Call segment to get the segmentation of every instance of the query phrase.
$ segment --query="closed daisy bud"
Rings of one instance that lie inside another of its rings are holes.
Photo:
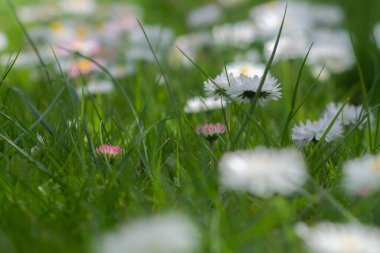
[[[197,134],[203,136],[208,140],[211,142],[216,140],[218,137],[220,135],[224,133],[226,129],[226,127],[224,124],[220,123],[215,123],[217,124],[209,124],[199,125],[196,130]]]
[[[101,145],[96,148],[97,153],[102,156],[107,156],[109,160],[113,160],[112,159],[117,157],[120,153],[121,155],[122,150],[121,148],[117,146],[107,145]]]

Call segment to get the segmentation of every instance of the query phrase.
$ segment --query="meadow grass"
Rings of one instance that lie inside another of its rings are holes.
[[[79,97],[75,91],[75,83],[64,72],[42,62],[32,69],[24,71],[11,69],[27,33],[27,26],[24,34],[13,17],[11,8],[1,1],[0,6],[6,32],[11,30],[10,43],[14,53],[8,65],[1,66],[0,91],[0,204],[0,251],[9,253],[18,252],[90,252],[93,239],[124,221],[151,214],[174,210],[187,214],[199,227],[202,237],[202,252],[307,252],[302,242],[294,233],[294,225],[298,222],[314,223],[326,220],[338,222],[358,221],[369,225],[380,226],[380,206],[378,193],[364,198],[346,196],[341,187],[342,162],[367,153],[378,153],[380,137],[378,117],[361,129],[358,124],[345,131],[344,136],[335,142],[326,142],[322,140],[302,148],[310,176],[303,189],[290,197],[276,195],[270,198],[260,198],[247,193],[238,193],[224,189],[219,183],[218,164],[222,155],[228,151],[248,149],[263,146],[278,148],[292,146],[291,129],[294,123],[321,115],[326,104],[331,101],[360,101],[375,115],[379,115],[377,84],[378,65],[369,65],[362,46],[358,48],[359,58],[356,69],[322,83],[313,77],[305,64],[308,60],[306,50],[304,59],[268,63],[266,72],[271,71],[281,82],[283,98],[264,107],[256,105],[257,100],[247,105],[234,103],[223,109],[188,115],[182,110],[188,99],[203,92],[203,81],[219,73],[235,54],[232,49],[211,48],[191,68],[173,67],[157,58],[155,63],[139,63],[135,74],[121,79],[113,77],[107,67],[84,55],[76,52],[76,57],[94,61],[102,70],[101,77],[110,80],[116,87],[110,94]],[[174,20],[201,1],[171,6],[154,1],[141,1],[150,15],[141,24],[142,30],[146,22],[159,22],[172,26],[180,33],[185,31],[184,26]],[[224,122],[229,132],[211,144],[196,133],[196,126],[207,122]],[[104,159],[96,153],[96,147],[102,144],[112,144],[123,148],[123,154],[114,160]],[[38,72],[39,79],[31,79],[32,72]],[[231,20],[240,12],[236,10],[231,13]],[[163,86],[156,78],[161,75],[164,81]],[[349,85],[343,84],[349,77],[353,77]],[[37,145],[38,152],[29,152]],[[150,45],[153,55],[155,45]],[[69,127],[68,120],[74,121]],[[177,10],[168,12],[171,7]]]

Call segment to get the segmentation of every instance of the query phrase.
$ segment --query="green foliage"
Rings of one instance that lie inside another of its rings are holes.
[[[306,252],[293,229],[295,222],[302,221],[311,223],[323,220],[342,221],[356,219],[364,223],[380,226],[379,207],[379,194],[363,199],[348,198],[342,191],[340,185],[342,164],[345,160],[379,150],[378,122],[362,129],[354,127],[339,141],[331,143],[320,142],[303,149],[311,177],[303,192],[288,198],[277,196],[267,199],[226,191],[218,183],[218,162],[223,153],[236,149],[249,149],[261,145],[279,147],[293,145],[290,137],[291,127],[296,121],[319,117],[326,102],[353,97],[374,107],[378,96],[373,95],[373,100],[368,99],[362,91],[369,91],[373,74],[378,68],[367,71],[368,58],[362,58],[366,48],[358,40],[359,64],[363,70],[362,86],[357,70],[346,74],[353,77],[352,88],[340,89],[331,84],[345,78],[338,75],[323,85],[313,78],[302,60],[275,63],[270,70],[281,80],[284,98],[263,108],[249,109],[249,105],[231,105],[224,111],[214,111],[197,114],[185,114],[182,109],[188,99],[202,92],[202,84],[205,78],[196,67],[188,69],[173,69],[166,63],[157,60],[157,64],[139,64],[136,75],[120,79],[112,78],[105,65],[102,74],[116,85],[116,90],[110,94],[77,98],[72,81],[63,74],[48,66],[35,66],[42,74],[39,80],[33,81],[27,71],[12,70],[12,62],[7,66],[1,66],[0,93],[0,252],[20,252],[87,252],[94,237],[124,221],[143,215],[175,209],[184,212],[194,219],[202,231],[204,252]],[[143,1],[139,1],[151,15],[143,22],[169,24],[179,33],[185,33],[184,16],[188,9],[202,1]],[[211,76],[219,72],[232,58],[233,52],[211,49],[197,66]],[[211,144],[196,134],[195,129],[198,124],[209,122],[224,122],[226,118],[230,132]],[[0,4],[0,20],[7,30],[16,30],[10,38],[11,50],[18,51],[23,43],[21,31],[3,0]],[[103,160],[94,149],[103,142],[120,146],[124,151],[123,155],[112,161]],[[355,13],[352,1],[348,1],[347,13],[358,21],[360,15]],[[165,75],[165,86],[157,83],[157,74]],[[348,22],[355,36],[360,36],[358,27]],[[233,19],[241,10],[231,10],[228,19]],[[36,136],[43,136],[43,144]],[[38,152],[30,152],[37,145]],[[365,6],[354,0],[357,6]]]

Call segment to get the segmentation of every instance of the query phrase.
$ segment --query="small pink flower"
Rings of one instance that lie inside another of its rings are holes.
[[[206,137],[206,139],[212,142],[212,141],[216,140],[218,136],[224,133],[226,129],[226,127],[224,124],[220,123],[215,123],[217,124],[209,124],[199,125],[196,129],[197,134]]]
[[[122,151],[122,149],[121,148],[117,146],[107,145],[101,145],[96,148],[97,153],[101,155],[105,155],[108,156],[109,159],[113,158],[119,155]]]

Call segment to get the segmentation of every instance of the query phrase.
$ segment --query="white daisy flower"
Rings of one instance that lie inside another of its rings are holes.
[[[189,27],[202,27],[211,25],[215,23],[221,19],[222,15],[222,10],[218,5],[214,4],[208,4],[196,8],[196,9],[191,10],[187,17],[187,23]]]
[[[193,223],[187,218],[177,214],[173,214],[159,215],[148,218],[137,220],[124,225],[114,232],[110,232],[104,235],[100,240],[96,240],[94,244],[94,252],[105,253],[163,253],[185,253],[198,252],[197,250],[199,243],[199,234],[197,229]]]
[[[324,116],[319,121],[313,121],[307,120],[306,123],[299,123],[299,125],[295,125],[292,130],[292,140],[298,142],[302,146],[303,146],[312,141],[319,141],[322,137],[329,126],[333,119],[329,117]],[[326,136],[324,140],[328,142],[335,140],[341,137],[343,132],[343,128],[339,121],[336,121],[332,126]]]
[[[322,222],[313,227],[309,227],[302,223],[297,224],[295,228],[297,234],[302,238],[309,249],[315,253],[380,253],[380,231],[378,228],[366,226],[358,223],[340,224],[328,222]]]
[[[256,95],[258,89],[261,81],[260,77],[256,75],[252,78],[242,74],[237,78],[231,78],[230,82],[232,86],[227,87],[226,91],[230,98],[233,100],[241,102],[250,102],[252,98]],[[267,101],[274,100],[278,100],[281,96],[281,89],[277,80],[272,77],[267,76],[261,90],[259,99],[258,101],[261,106],[265,105]]]
[[[348,104],[346,104],[339,115],[337,120],[341,120],[339,121],[345,126],[354,125],[364,118],[366,114],[362,105],[357,106]],[[336,116],[338,113],[343,104],[341,103],[336,104],[334,103],[329,103],[327,106],[324,114],[328,117],[332,118]],[[367,120],[368,119],[364,119],[360,126],[364,126],[363,125]]]
[[[212,97],[216,100],[223,100],[227,99],[226,96],[226,92],[229,86],[230,86],[230,82],[233,77],[234,76],[230,75],[229,74],[228,79],[225,73],[222,73],[219,75],[214,79],[208,79],[208,80],[204,82],[204,87],[205,93],[208,97]]]
[[[249,191],[251,194],[263,197],[269,197],[276,193],[284,195],[289,195],[298,190],[305,183],[307,176],[306,166],[301,153],[297,150],[292,148],[288,148],[280,150],[271,149],[263,147],[259,147],[254,150],[240,151],[228,153],[224,154],[219,163],[220,179],[223,186],[230,189],[240,191]]]
[[[216,100],[213,98],[212,98],[195,97],[187,101],[186,105],[184,108],[184,112],[189,113],[198,113],[204,111],[212,110],[216,109],[220,109],[226,106],[226,101],[224,100]]]
[[[345,162],[343,166],[343,179],[342,183],[344,188],[348,193],[356,195],[366,195],[379,190],[380,188],[380,154],[375,155],[367,154],[360,158],[358,158]]]

